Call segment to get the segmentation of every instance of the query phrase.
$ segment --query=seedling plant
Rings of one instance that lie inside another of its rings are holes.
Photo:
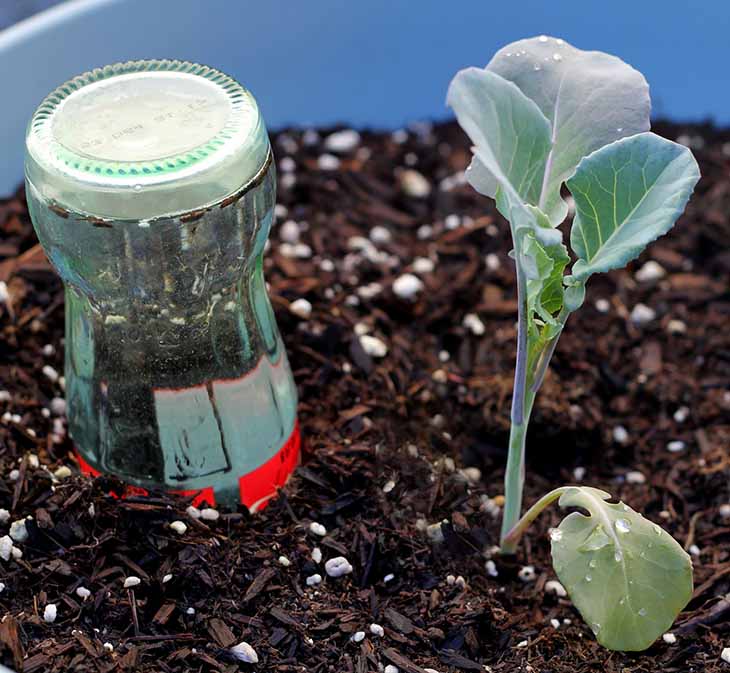
[[[623,503],[610,503],[609,493],[585,486],[562,486],[542,497],[521,518],[526,434],[532,408],[560,336],[571,313],[583,305],[588,280],[594,274],[621,268],[638,256],[649,243],[669,231],[683,210],[701,174],[689,149],[650,132],[650,90],[642,74],[614,56],[594,51],[582,51],[559,39],[543,36],[516,42],[498,51],[486,68],[468,68],[457,73],[449,88],[447,100],[473,144],[473,159],[466,175],[475,190],[495,200],[498,210],[510,223],[517,280],[518,304],[517,350],[501,539],[502,553],[511,554],[530,523],[551,503],[582,510],[570,513],[550,535],[554,570],[600,643],[614,650],[643,650],[667,630],[692,595],[692,568],[689,556],[668,533]],[[574,262],[558,228],[570,210],[560,191],[566,186],[576,206],[569,237]]]

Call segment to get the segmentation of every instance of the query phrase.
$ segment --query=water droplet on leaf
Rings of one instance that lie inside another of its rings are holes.
[[[617,550],[614,555],[615,561],[617,562],[621,562],[623,559],[623,555],[621,551],[619,550]]]
[[[599,632],[601,628],[601,625],[598,623],[593,623],[591,626],[593,633],[597,635]]]
[[[589,563],[589,567],[591,568],[595,568],[597,567],[597,563],[595,559],[592,559]]]
[[[585,581],[589,583],[592,581],[592,576],[590,574],[585,576]]]
[[[560,45],[560,46],[564,45],[564,40],[559,38],[557,39],[556,40],[556,44]]]
[[[553,56],[553,60],[558,62],[563,60],[563,56],[557,53],[554,53]]]
[[[639,616],[641,616],[643,617],[647,615],[647,612],[645,608],[641,608],[638,612]]]
[[[556,528],[555,529],[551,529],[549,533],[550,540],[553,542],[559,542],[563,537],[563,532]]]
[[[616,529],[619,533],[626,534],[630,532],[631,524],[627,519],[621,518],[616,520],[614,525]]]
[[[538,39],[540,43],[545,43],[549,40],[548,39],[546,35],[540,35]]]

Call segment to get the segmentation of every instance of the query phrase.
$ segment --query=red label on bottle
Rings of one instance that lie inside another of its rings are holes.
[[[239,483],[240,501],[248,507],[250,511],[255,512],[265,507],[269,500],[276,495],[278,489],[284,486],[289,476],[298,465],[301,446],[301,439],[298,420],[296,421],[294,429],[289,438],[279,452],[262,465],[240,478]]]
[[[296,420],[294,429],[287,441],[275,455],[259,467],[239,478],[239,487],[240,501],[253,512],[263,509],[271,498],[275,497],[278,489],[284,486],[290,475],[298,465],[301,447],[301,439],[298,420]],[[205,504],[212,506],[216,505],[214,490],[212,486],[201,489],[187,490],[172,490],[173,493],[185,496],[194,496],[192,502],[194,506]],[[98,477],[102,474],[93,467],[75,449],[75,454],[81,473],[91,477]],[[148,491],[138,486],[127,485],[121,497],[148,495]]]

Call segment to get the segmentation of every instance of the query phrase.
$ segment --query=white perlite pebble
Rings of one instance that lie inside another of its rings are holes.
[[[554,629],[558,629],[560,626],[560,621],[557,619],[554,618],[550,620],[551,625]]]
[[[668,633],[663,634],[662,638],[664,642],[671,645],[676,644],[677,640],[676,636],[672,633],[670,632],[666,632]]]
[[[604,314],[610,310],[610,302],[604,298],[600,298],[595,301],[594,305],[597,311]]]
[[[462,220],[458,215],[454,214],[449,214],[444,220],[445,227],[449,230],[454,230],[458,228],[461,224]]]
[[[720,655],[722,660],[727,663],[730,663],[730,647],[727,647],[722,650],[721,655]]]
[[[220,514],[217,509],[209,508],[205,508],[201,510],[201,519],[209,521],[215,521],[220,518]]]
[[[324,147],[329,151],[337,153],[346,153],[355,149],[360,143],[360,135],[356,130],[347,129],[333,133],[326,138],[324,142]]]
[[[647,282],[663,278],[667,273],[661,265],[654,261],[647,261],[635,274],[636,281]]]
[[[195,614],[195,608],[192,607],[188,607],[185,613],[191,616]]]
[[[131,588],[137,586],[141,584],[141,578],[134,576],[130,576],[125,578],[123,586],[126,588]]]
[[[629,437],[628,431],[622,426],[620,425],[613,428],[613,438],[616,443],[624,445],[628,441]]]
[[[11,555],[14,560],[18,560],[22,558],[23,557],[23,553],[21,549],[20,549],[16,546],[12,546],[11,551]]]
[[[656,318],[656,311],[642,303],[638,303],[632,310],[630,315],[630,319],[632,323],[638,326],[645,325],[651,322]]]
[[[467,467],[459,470],[459,474],[463,476],[470,485],[476,485],[480,483],[482,477],[481,470],[476,467]]]
[[[426,198],[431,192],[431,185],[427,179],[419,172],[413,169],[407,169],[402,172],[400,176],[400,183],[401,187],[406,194],[415,198]]]
[[[13,541],[18,543],[22,543],[26,541],[28,537],[28,533],[25,519],[21,519],[13,522],[10,527],[9,534]]]
[[[377,225],[371,229],[369,233],[369,237],[372,242],[376,244],[384,244],[390,242],[392,239],[392,235],[389,229],[381,225]]]
[[[670,441],[667,445],[667,450],[671,452],[678,452],[683,451],[686,447],[685,442],[680,440]]]
[[[282,241],[292,244],[299,242],[300,230],[298,223],[293,220],[287,220],[279,227],[279,235]]]
[[[389,480],[383,487],[382,489],[383,493],[387,494],[391,492],[395,487],[396,483],[392,480]]]
[[[720,516],[724,519],[730,519],[730,504],[724,504],[719,507],[719,512]]]
[[[690,411],[687,406],[681,406],[675,411],[673,415],[673,419],[678,423],[684,423],[687,419],[689,417]]]
[[[573,471],[573,476],[575,480],[579,482],[584,479],[587,471],[585,467],[581,466],[577,466]]]
[[[57,607],[54,603],[50,603],[45,606],[43,617],[44,621],[49,624],[55,622],[57,615]]]
[[[377,637],[383,637],[385,632],[384,633],[384,628],[380,625],[376,623],[372,623],[369,627],[371,634]]]
[[[388,347],[383,341],[378,338],[371,335],[364,334],[359,336],[359,342],[365,353],[374,358],[382,358],[386,356],[388,352]]]
[[[54,470],[53,476],[58,480],[63,480],[69,478],[72,474],[72,470],[67,466],[63,465]]]
[[[485,568],[488,576],[493,577],[498,577],[498,572],[496,564],[493,560],[488,560],[485,564]]]
[[[291,157],[285,156],[279,162],[279,168],[282,173],[290,173],[296,171],[296,163]]]
[[[518,576],[520,580],[526,583],[533,582],[536,578],[536,574],[534,566],[530,565],[522,567],[518,573]]]
[[[327,171],[333,171],[338,169],[340,165],[340,160],[335,156],[331,154],[324,154],[318,157],[318,166],[320,170]]]
[[[201,517],[201,513],[199,509],[196,507],[191,505],[189,506],[188,506],[186,510],[186,514],[191,518],[195,519],[199,519]]]
[[[435,268],[435,264],[431,259],[424,257],[419,257],[414,260],[413,265],[413,270],[417,273],[423,274],[427,274],[433,272]]]
[[[27,463],[29,468],[34,469],[38,469],[40,465],[39,459],[37,455],[33,453],[29,453],[27,456]]]
[[[187,530],[187,526],[184,522],[177,520],[170,523],[170,527],[173,531],[179,535],[184,535]]]
[[[255,664],[259,662],[258,655],[251,645],[244,641],[231,648],[231,653],[236,659],[245,663]]]
[[[4,535],[0,540],[0,558],[6,562],[10,560],[12,552],[13,546],[13,539],[8,535]]]
[[[46,365],[42,368],[42,372],[46,378],[53,383],[56,383],[59,379],[59,374],[56,369],[49,365]]]
[[[345,557],[340,556],[328,560],[325,564],[326,573],[331,577],[335,578],[352,573],[353,567]]]
[[[382,582],[387,583],[395,579],[395,575],[392,573],[388,573],[390,574],[385,575]]]
[[[82,600],[86,600],[91,594],[91,591],[85,587],[81,586],[77,588],[75,592],[78,597],[84,599]]]
[[[646,481],[646,476],[642,472],[638,471],[631,471],[625,474],[626,482],[630,484],[644,484]]]
[[[317,536],[324,537],[327,533],[325,526],[317,522],[311,522],[309,526],[309,531],[313,534]]]
[[[322,552],[320,548],[316,547],[312,550],[312,552],[311,556],[313,561],[318,564],[321,563],[322,559]]]
[[[322,577],[321,575],[317,573],[310,576],[306,578],[306,584],[309,586],[315,586],[321,583],[322,581]]]
[[[499,256],[494,253],[488,253],[485,258],[485,262],[486,268],[490,271],[494,271],[498,270],[501,266],[501,262]]]
[[[667,331],[673,334],[682,334],[686,333],[687,329],[687,325],[682,320],[673,319],[668,322],[666,327]]]
[[[433,227],[430,225],[421,225],[417,230],[417,237],[419,240],[423,240],[427,239],[431,237],[433,233]]]
[[[470,313],[464,316],[462,323],[463,326],[476,336],[481,336],[485,334],[486,329],[484,324],[478,316]]]
[[[414,298],[423,288],[423,283],[417,276],[407,273],[398,277],[393,283],[393,291],[400,298],[409,300]]]
[[[527,647],[528,645],[528,641],[526,640],[524,640],[517,643],[516,647],[522,649]]]
[[[399,669],[394,665],[390,664],[387,664],[384,669],[384,673],[399,673]]]
[[[6,586],[4,583],[0,582],[0,593],[1,593],[5,590]]]
[[[173,576],[172,574],[168,573],[163,576],[162,581],[163,584],[167,583],[172,580]]]
[[[51,412],[54,416],[64,416],[66,412],[66,402],[64,398],[54,397],[49,404],[49,408]]]
[[[559,581],[555,580],[550,580],[545,583],[544,589],[546,593],[551,593],[557,596],[562,598],[567,596],[567,592],[564,587]]]
[[[114,651],[114,647],[110,642],[106,642],[103,644],[103,648],[106,652],[110,652],[110,653]]]
[[[7,509],[1,508],[0,509],[0,524],[4,524],[8,522],[10,518],[10,513]]]
[[[291,564],[291,562],[286,556],[282,555],[278,557],[278,563],[284,567],[289,567]]]
[[[306,298],[300,298],[290,303],[289,309],[291,313],[305,320],[311,316],[312,310],[312,305]]]
[[[688,551],[691,556],[698,557],[701,555],[701,551],[699,547],[695,544],[692,544],[688,549]]]
[[[351,637],[352,642],[358,643],[365,639],[365,635],[366,635],[364,631],[356,631]]]

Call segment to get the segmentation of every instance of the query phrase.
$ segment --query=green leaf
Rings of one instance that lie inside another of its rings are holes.
[[[570,259],[566,248],[562,243],[546,245],[536,237],[535,232],[526,232],[521,238],[519,263],[527,279],[526,283],[528,342],[529,363],[536,363],[540,355],[552,339],[558,336],[562,328],[562,323],[558,318],[564,302],[563,272]],[[553,230],[545,214],[533,206],[527,206],[536,218],[538,225],[546,230]]]
[[[581,161],[574,175],[566,182],[576,202],[576,213],[571,232],[571,246],[579,259],[571,270],[577,280],[584,280],[594,273],[622,267],[640,254],[646,245],[668,231],[682,212],[700,176],[698,165],[688,148],[650,133],[642,133],[613,143],[593,153]]]
[[[448,89],[447,102],[454,110],[460,124],[473,142],[475,159],[466,175],[476,190],[495,199],[501,212],[510,222],[515,236],[522,229],[535,231],[539,238],[547,242],[558,243],[562,239],[559,232],[538,227],[535,216],[525,205],[538,200],[551,143],[550,124],[534,102],[530,101],[514,84],[493,73],[477,68],[466,68],[455,76]]]
[[[541,111],[551,126],[551,146],[538,199],[528,201],[546,212],[554,227],[565,219],[567,207],[560,196],[560,187],[573,173],[580,160],[592,152],[618,139],[650,130],[650,105],[649,88],[643,75],[618,58],[601,52],[580,50],[559,39],[544,36],[517,41],[499,50],[487,66],[488,70],[515,84]]]
[[[670,628],[675,618],[693,596],[692,567],[690,557],[668,533],[623,503],[611,504],[605,501],[612,496],[597,489],[586,487],[571,487],[560,497],[559,504],[564,507],[577,507],[588,511],[588,516],[576,511],[568,515],[551,535],[551,549],[555,571],[575,605],[602,645],[612,650],[637,651],[646,649],[660,636]]]

